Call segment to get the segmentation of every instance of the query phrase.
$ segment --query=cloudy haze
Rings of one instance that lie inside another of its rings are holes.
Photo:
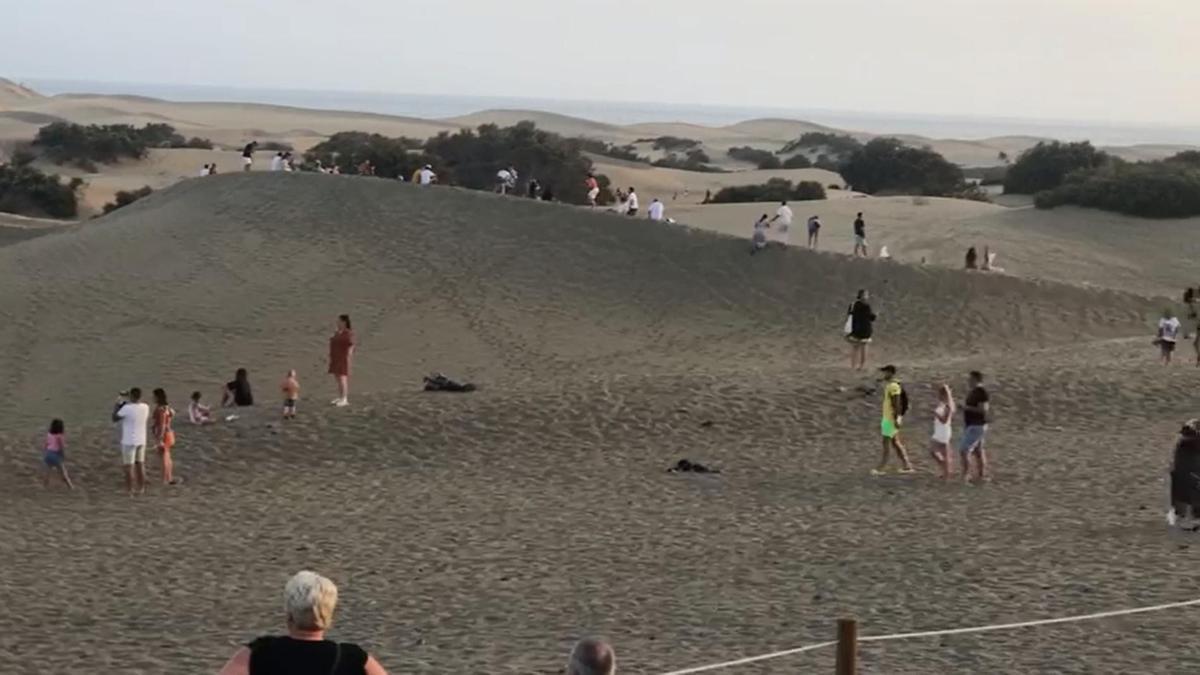
[[[1200,117],[1200,42],[1194,35],[1200,20],[1200,3],[1181,0],[749,0],[730,2],[714,0],[521,0],[510,2],[463,0],[325,0],[0,0],[0,76],[468,95],[666,102],[903,113],[1190,124]]]

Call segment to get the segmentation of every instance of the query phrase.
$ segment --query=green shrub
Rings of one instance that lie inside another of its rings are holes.
[[[788,143],[778,153],[785,154],[802,150],[826,150],[834,156],[840,158],[847,157],[861,148],[862,144],[851,136],[840,134],[821,132],[809,132]]]
[[[653,149],[674,152],[692,149],[701,145],[701,142],[697,140],[672,136],[667,135],[654,138],[646,138],[638,139],[635,143],[652,143]]]
[[[57,122],[41,127],[31,145],[38,150],[48,159],[58,164],[72,163],[88,171],[95,171],[95,163],[114,163],[124,158],[142,159],[150,148],[213,148],[211,141],[196,137],[187,140],[170,125],[157,123],[138,128],[128,125],[90,125],[86,126],[64,122]]]
[[[782,167],[782,163],[776,155],[769,151],[746,146],[728,148],[727,155],[736,160],[750,163],[755,165],[759,169],[778,169]]]
[[[143,186],[142,188],[132,191],[118,191],[114,197],[114,201],[104,205],[102,213],[107,214],[115,210],[123,207],[151,194],[154,190],[148,186]]]
[[[844,179],[857,190],[870,194],[883,192],[908,193],[930,196],[952,196],[965,188],[962,170],[931,149],[910,147],[893,138],[875,138],[851,155],[839,168]]]
[[[1008,169],[1004,181],[1004,193],[1033,194],[1059,187],[1068,175],[1075,171],[1093,169],[1099,167],[1109,160],[1108,155],[1094,148],[1089,142],[1065,143],[1055,141],[1049,143],[1041,142],[1023,153]]]
[[[326,167],[337,166],[341,172],[347,174],[354,173],[364,161],[371,161],[377,176],[392,178],[403,177],[407,179],[412,173],[424,165],[436,163],[436,159],[417,152],[412,152],[413,147],[420,147],[420,142],[402,137],[392,138],[379,134],[352,131],[337,133],[313,147],[303,156],[306,165],[319,161]],[[445,181],[449,176],[442,176]]]
[[[821,184],[813,181],[802,181],[794,186],[791,181],[780,178],[773,178],[763,184],[726,187],[718,191],[708,202],[713,203],[735,203],[758,202],[820,200],[827,196]]]
[[[1190,217],[1200,215],[1200,168],[1183,161],[1132,163],[1114,161],[1100,168],[1073,172],[1055,189],[1040,192],[1034,197],[1037,208],[1047,209],[1066,204],[1095,208],[1137,216],[1155,218]]]
[[[812,161],[804,154],[797,154],[783,161],[781,166],[785,169],[802,169],[811,168],[813,165]]]
[[[72,218],[78,214],[78,191],[84,181],[76,178],[64,184],[58,175],[46,174],[26,163],[0,165],[0,211],[35,217]]]
[[[1166,162],[1190,165],[1196,167],[1200,167],[1200,151],[1194,150],[1190,150],[1180,152],[1166,159]]]

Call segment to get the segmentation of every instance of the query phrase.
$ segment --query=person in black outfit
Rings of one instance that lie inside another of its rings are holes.
[[[865,229],[865,222],[863,218],[863,212],[858,212],[853,224],[854,242],[855,240],[853,255],[856,257],[869,257],[868,247]]]
[[[255,405],[246,368],[240,368],[236,371],[234,380],[226,384],[221,403],[221,407],[246,407]]]
[[[1193,420],[1187,422],[1181,430],[1179,439],[1175,447],[1173,462],[1170,474],[1171,480],[1170,498],[1171,507],[1166,516],[1168,524],[1173,526],[1185,519],[1190,518],[1194,520],[1200,517],[1200,420]]]
[[[969,270],[973,270],[977,269],[977,252],[975,247],[969,247],[965,256],[965,269]]]
[[[876,316],[868,303],[869,295],[866,289],[858,290],[856,299],[848,310],[849,324],[849,330],[846,336],[851,345],[851,368],[858,370],[864,370],[866,365],[868,346],[873,336],[873,326]]]
[[[237,651],[218,675],[386,675],[384,668],[360,646],[352,643],[341,643],[325,639],[325,632],[330,628],[337,601],[337,589],[331,580],[309,571],[301,571],[291,578],[285,587],[284,602],[287,619],[287,636],[261,636]]]

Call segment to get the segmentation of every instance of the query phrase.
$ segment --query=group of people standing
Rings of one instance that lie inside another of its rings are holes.
[[[162,483],[166,485],[178,485],[181,481],[175,476],[172,451],[176,444],[175,411],[170,404],[165,389],[156,387],[153,391],[154,409],[142,400],[143,391],[136,387],[120,393],[111,413],[112,422],[120,425],[120,448],[126,490],[131,496],[143,494],[146,487],[146,452],[151,439],[160,459]],[[330,403],[336,407],[349,406],[349,381],[356,342],[349,315],[338,316],[335,332],[329,341],[328,373],[334,377],[338,395]],[[64,420],[55,418],[50,424],[42,450],[44,486],[49,487],[51,477],[57,473],[69,489],[75,487],[66,466],[67,445]],[[239,367],[233,380],[224,386],[221,404],[223,408],[238,408],[254,406],[255,402],[248,371]],[[288,370],[280,386],[283,419],[295,419],[300,394],[300,384],[295,370]],[[203,404],[201,392],[193,392],[188,409],[188,418],[195,426],[216,423],[211,408]],[[234,421],[237,415],[228,415],[226,421]]]
[[[768,232],[773,230],[776,234],[773,242],[784,248],[790,245],[790,232],[794,214],[787,201],[784,199],[774,215],[763,214],[754,222],[751,240],[752,245],[750,251],[752,255],[766,248],[771,241]],[[862,212],[858,212],[853,224],[854,240],[853,256],[858,257],[868,257],[869,253],[867,248],[866,227]],[[819,248],[820,235],[823,224],[819,215],[812,215],[806,220],[807,248],[815,251]]]

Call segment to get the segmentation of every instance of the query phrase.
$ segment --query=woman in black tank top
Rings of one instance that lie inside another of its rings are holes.
[[[284,601],[288,631],[288,635],[259,637],[237,652],[221,670],[219,675],[387,675],[382,666],[362,648],[352,643],[341,643],[325,639],[325,632],[331,624],[337,600],[337,590],[333,582],[312,572],[302,571],[294,576],[285,586]]]

